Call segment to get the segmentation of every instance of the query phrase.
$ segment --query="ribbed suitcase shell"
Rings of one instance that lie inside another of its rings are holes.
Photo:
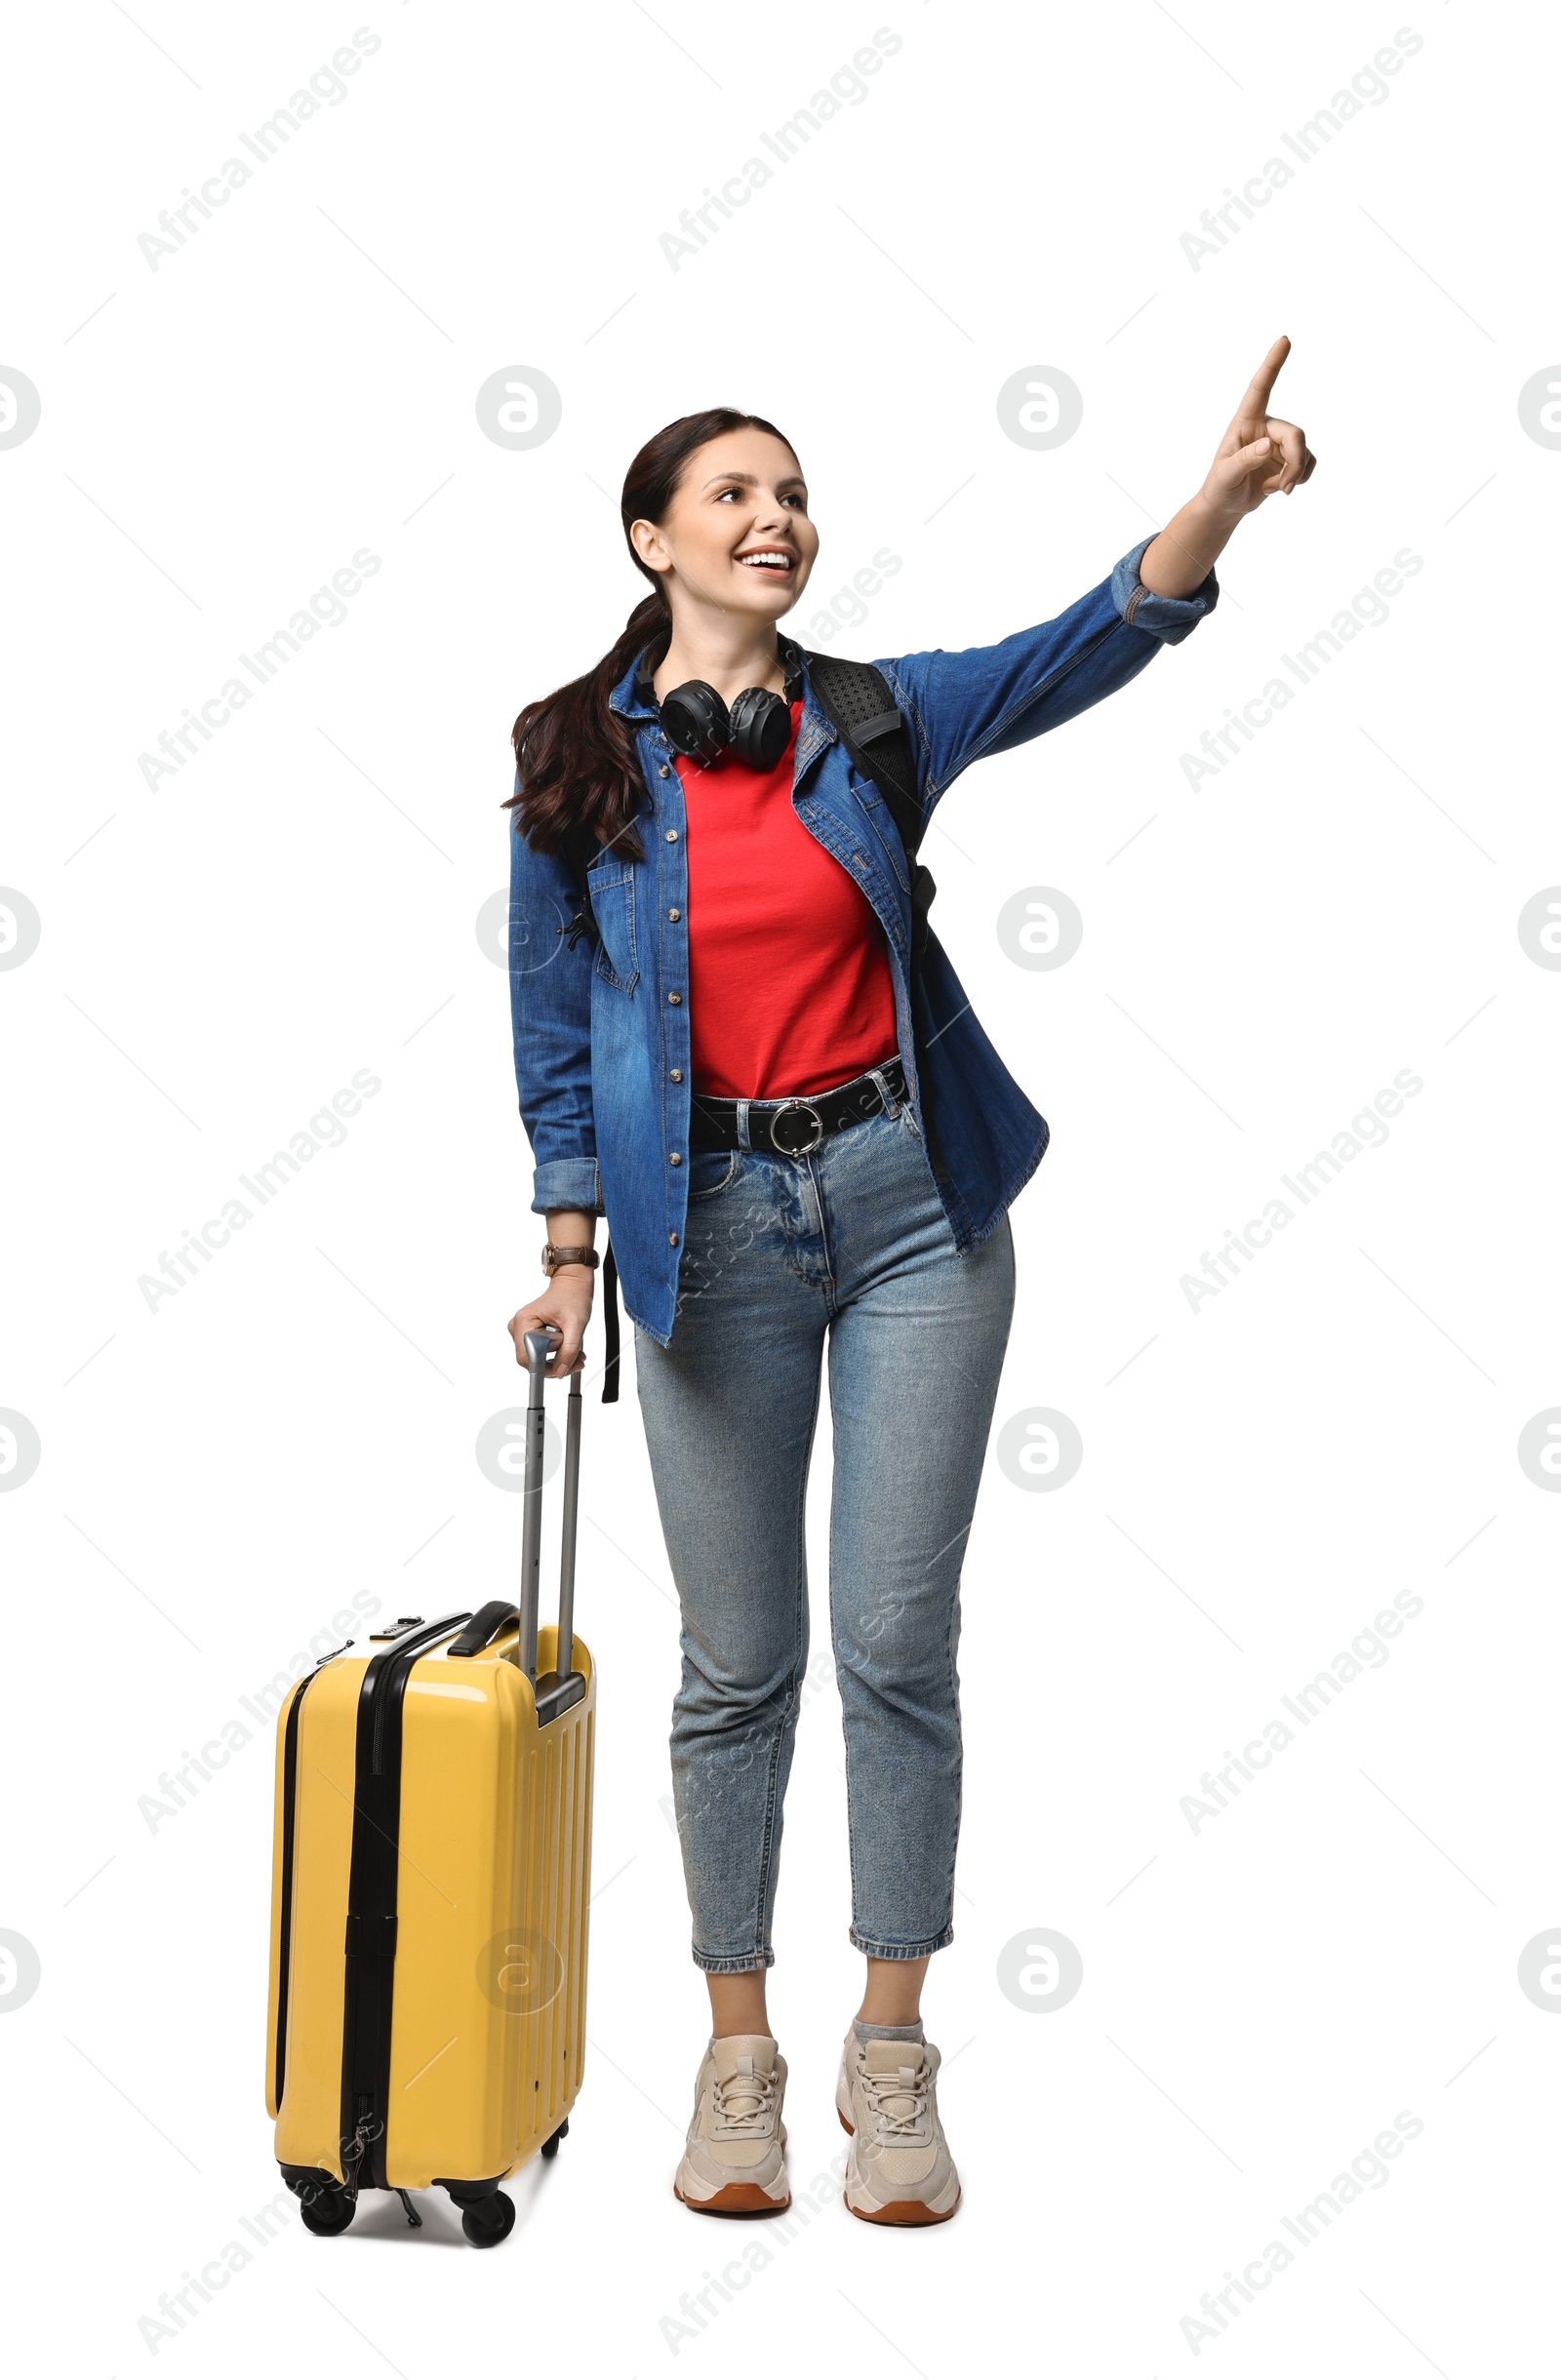
[[[452,1660],[442,1645],[412,1666],[404,1703],[389,2095],[384,2149],[387,2186],[419,2190],[438,2181],[500,2179],[526,2161],[569,2117],[583,2066],[595,1707],[595,1664],[577,1634],[572,1667],[587,1681],[584,1697],[539,1729],[533,1687],[518,1664],[513,1622],[482,1655]],[[280,2165],[323,2169],[340,2181],[345,1938],[353,1820],[358,1700],[368,1659],[340,1655],[295,1687],[278,1720],[266,2098]],[[285,1746],[290,1703],[308,1686],[299,1717],[291,1842],[291,1918],[284,1946]],[[540,1631],[537,1667],[544,1676],[556,1660],[556,1630]],[[286,1972],[286,2009],[278,2082],[278,2013]]]

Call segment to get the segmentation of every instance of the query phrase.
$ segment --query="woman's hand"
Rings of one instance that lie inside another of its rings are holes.
[[[1272,493],[1290,494],[1311,476],[1316,462],[1301,427],[1268,414],[1267,405],[1276,378],[1290,351],[1290,338],[1282,336],[1273,345],[1250,384],[1220,446],[1200,495],[1213,511],[1229,515],[1231,525],[1258,507]]]
[[[1206,577],[1238,523],[1273,493],[1291,493],[1311,477],[1317,463],[1301,427],[1267,413],[1268,402],[1276,378],[1291,349],[1288,337],[1275,341],[1251,382],[1220,445],[1202,489],[1175,517],[1147,548],[1140,564],[1140,580],[1149,593],[1176,598],[1191,596]]]
[[[553,1275],[543,1291],[514,1314],[507,1327],[515,1347],[517,1364],[526,1367],[528,1360],[524,1344],[524,1334],[552,1325],[562,1332],[562,1343],[555,1348],[546,1365],[546,1377],[561,1377],[584,1368],[583,1337],[593,1304],[594,1272],[583,1265],[566,1265]]]

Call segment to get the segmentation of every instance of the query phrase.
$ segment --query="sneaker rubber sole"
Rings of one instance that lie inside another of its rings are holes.
[[[748,2218],[778,2215],[787,2210],[791,2203],[790,2194],[779,2201],[771,2198],[759,2185],[750,2183],[732,2183],[724,2186],[707,2199],[686,2196],[674,2180],[674,2197],[692,2211],[728,2217]]]

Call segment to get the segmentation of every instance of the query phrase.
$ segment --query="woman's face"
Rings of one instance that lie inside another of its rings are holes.
[[[660,575],[674,612],[688,602],[763,620],[778,620],[797,603],[818,551],[818,533],[808,515],[806,486],[794,456],[783,442],[765,432],[742,428],[711,440],[693,454],[662,522],[634,521],[630,532],[637,553]]]

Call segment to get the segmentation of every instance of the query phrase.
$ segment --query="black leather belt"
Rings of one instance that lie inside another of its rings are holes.
[[[882,1066],[834,1089],[805,1097],[747,1101],[693,1095],[691,1111],[691,1150],[700,1151],[740,1148],[739,1109],[746,1105],[748,1147],[796,1159],[814,1151],[828,1134],[901,1106],[907,1098],[902,1065],[898,1053]],[[890,1097],[886,1104],[877,1078],[881,1078]]]

